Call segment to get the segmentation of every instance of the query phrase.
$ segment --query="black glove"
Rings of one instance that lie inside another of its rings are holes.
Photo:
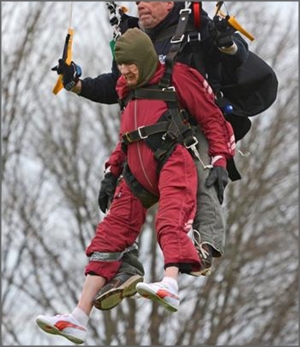
[[[227,48],[232,46],[234,42],[233,41],[233,35],[236,30],[230,25],[228,24],[226,20],[219,17],[220,16],[215,16],[213,20],[213,23],[211,22],[209,27],[210,33],[214,40],[214,44],[219,48],[227,47],[225,48]]]
[[[59,64],[51,69],[53,71],[57,71],[57,74],[62,74],[63,76],[62,81],[65,89],[69,91],[75,86],[79,79],[82,73],[81,66],[77,65],[72,61],[70,65],[65,64],[67,63],[62,59],[59,59],[58,63]]]
[[[228,183],[228,174],[227,170],[220,166],[216,166],[211,169],[211,170],[207,179],[206,180],[206,185],[207,187],[211,187],[212,185],[216,185],[215,186],[220,204],[224,203],[223,202],[224,196],[224,190]]]
[[[116,187],[117,181],[118,179],[110,172],[105,174],[104,178],[101,182],[101,185],[98,197],[98,204],[102,212],[105,213],[107,209],[109,204],[113,198]]]

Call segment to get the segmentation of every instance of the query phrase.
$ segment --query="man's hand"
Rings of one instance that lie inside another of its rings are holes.
[[[116,187],[117,181],[118,179],[110,172],[109,172],[105,174],[104,178],[101,182],[101,185],[98,197],[98,204],[102,212],[105,213],[110,203],[113,198]]]
[[[227,170],[220,166],[214,166],[211,170],[207,179],[206,180],[206,187],[210,187],[214,185],[217,191],[218,201],[219,199],[220,204],[222,204],[224,199],[224,190],[228,183],[228,174]]]
[[[234,43],[233,39],[233,35],[236,30],[223,19],[222,19],[217,16],[215,16],[213,22],[211,24],[209,29],[214,40],[215,45],[219,48],[227,48],[231,47]]]
[[[63,59],[59,59],[58,63],[59,64],[51,69],[53,71],[57,71],[57,74],[62,75],[63,75],[62,81],[65,89],[69,91],[74,87],[79,80],[80,77],[82,73],[81,66],[77,65],[72,61],[70,65],[67,65],[65,61]]]

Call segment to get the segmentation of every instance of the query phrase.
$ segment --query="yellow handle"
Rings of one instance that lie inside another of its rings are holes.
[[[56,83],[52,90],[53,94],[57,95],[61,90],[62,88],[63,90],[62,75],[59,75]]]
[[[255,40],[254,36],[248,32],[239,24],[235,18],[236,17],[230,16],[228,20],[229,24],[234,28],[240,32],[245,36],[251,41]]]
[[[255,40],[255,37],[244,29],[238,22],[234,16],[229,16],[228,21],[228,22],[232,27],[240,32],[245,36],[251,41]],[[218,7],[217,11],[220,15],[221,17],[225,18],[227,17]]]
[[[67,48],[66,55],[66,64],[69,65],[71,64],[72,58],[72,45],[73,41],[74,29],[70,28],[68,30],[69,39],[68,40],[66,50]],[[55,85],[52,90],[53,94],[57,95],[63,88],[63,85],[62,80],[63,76],[64,75],[60,74]]]
[[[70,35],[67,48],[67,52],[66,61],[67,65],[70,65],[72,60],[72,47],[73,41],[74,29],[70,28],[68,30],[68,35]]]

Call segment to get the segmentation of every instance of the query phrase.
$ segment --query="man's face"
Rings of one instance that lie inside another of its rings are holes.
[[[139,73],[138,68],[136,64],[119,64],[118,67],[121,74],[125,79],[129,87],[133,87],[136,86],[139,78]]]
[[[155,27],[162,21],[163,21],[173,7],[174,6],[174,2],[136,2],[137,4],[138,14],[140,21],[141,26],[145,28],[146,29],[151,29]]]

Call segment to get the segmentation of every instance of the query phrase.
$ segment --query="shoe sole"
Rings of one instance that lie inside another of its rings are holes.
[[[147,299],[150,299],[156,302],[161,305],[169,311],[172,312],[177,312],[178,310],[179,309],[175,307],[165,301],[158,296],[155,291],[150,288],[147,287],[147,289],[138,287],[140,288],[137,288],[137,292],[143,297]]]
[[[205,269],[204,269],[200,271],[190,272],[190,275],[195,276],[210,276],[211,274],[211,268],[207,268]]]
[[[117,288],[113,288],[105,293],[94,300],[93,299],[93,304],[97,309],[102,310],[109,310],[113,308],[119,304],[123,299],[123,298],[130,297],[136,294],[137,290],[136,291],[136,286],[139,282],[143,282],[143,277],[139,275],[135,275],[131,277],[120,286]]]
[[[84,342],[84,341],[73,336],[62,332],[57,328],[48,322],[44,321],[40,319],[36,319],[36,322],[39,327],[45,332],[50,334],[63,336],[72,342],[76,344],[83,344]]]

